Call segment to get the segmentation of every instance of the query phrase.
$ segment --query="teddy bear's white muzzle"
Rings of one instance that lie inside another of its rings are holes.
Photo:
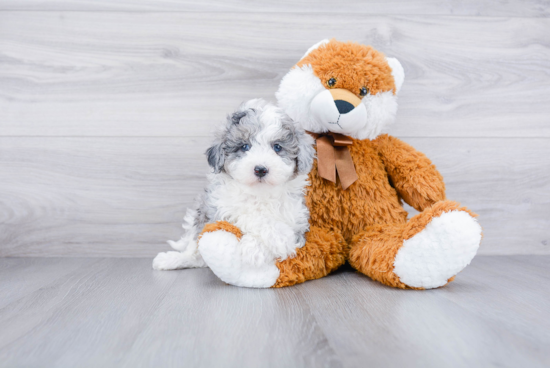
[[[326,90],[314,97],[310,105],[310,111],[313,116],[322,127],[329,131],[346,135],[350,135],[355,132],[363,128],[367,122],[367,111],[365,106],[361,103],[355,107],[345,101],[335,101],[330,91]]]

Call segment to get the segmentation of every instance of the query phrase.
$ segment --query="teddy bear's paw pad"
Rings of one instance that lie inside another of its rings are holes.
[[[199,242],[199,249],[202,256],[208,266],[214,273],[218,277],[223,281],[229,284],[237,286],[260,288],[266,288],[274,285],[279,276],[279,271],[273,262],[261,262],[261,264],[254,264],[249,262],[244,258],[239,239],[231,233],[221,230],[216,231],[203,234]]]
[[[465,211],[450,211],[432,219],[423,230],[409,239],[404,241],[396,256],[394,263],[394,273],[399,277],[400,281],[409,286],[428,289],[435,288],[445,285],[449,279],[457,274],[469,264],[476,254],[481,240],[482,229],[475,219]]]
[[[238,266],[239,261],[237,255],[237,249],[239,241],[235,235],[229,232],[222,230],[218,230],[216,231],[204,233],[199,240],[199,251],[207,265],[220,277],[217,273],[224,274],[228,268]]]
[[[170,252],[162,252],[157,255],[154,259],[152,264],[152,268],[156,270],[175,270],[179,269],[190,268],[205,267],[204,262],[198,253],[186,252],[168,251]]]

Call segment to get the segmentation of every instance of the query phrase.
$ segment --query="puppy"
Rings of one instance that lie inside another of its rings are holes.
[[[153,262],[153,269],[168,270],[209,266],[219,278],[230,284],[253,287],[268,287],[274,284],[279,274],[274,262],[295,256],[296,250],[305,244],[305,234],[309,228],[309,212],[305,204],[305,189],[308,184],[307,177],[314,159],[313,139],[292,121],[282,110],[260,99],[255,99],[243,103],[236,112],[228,116],[227,121],[217,135],[215,142],[206,152],[213,173],[208,176],[208,185],[198,198],[194,209],[188,209],[183,226],[185,233],[178,242],[168,241],[176,251],[159,253]],[[205,225],[218,221],[226,221],[239,228],[243,235],[240,239],[222,230],[204,234],[198,243],[198,237]]]

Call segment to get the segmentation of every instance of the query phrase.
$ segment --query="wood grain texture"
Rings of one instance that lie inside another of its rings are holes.
[[[203,154],[211,140],[204,138],[70,138],[5,137],[0,140],[0,256],[86,256],[153,257],[158,251],[170,249],[163,240],[179,238],[182,233],[180,226],[186,208],[203,189],[208,168]],[[485,231],[480,254],[550,254],[550,160],[550,146],[545,139],[408,138],[404,140],[427,154],[439,168],[446,181],[448,197],[467,206],[480,215],[479,220]]]
[[[476,258],[448,287],[427,291],[398,290],[386,287],[346,268],[328,277],[288,288],[263,290],[239,288],[224,284],[208,268],[167,272],[151,270],[149,259],[98,259],[92,264],[75,265],[83,260],[69,258],[33,260],[33,268],[27,267],[30,260],[18,258],[0,258],[0,269],[9,268],[14,277],[0,280],[0,301],[16,289],[19,296],[0,308],[0,367],[46,366],[51,367],[215,367],[363,367],[367,366],[402,367],[548,367],[550,354],[546,348],[550,342],[550,327],[547,312],[550,307],[550,268],[544,267],[550,260],[549,256],[492,256]],[[35,278],[56,269],[60,272],[40,289],[20,284],[16,279]]]
[[[546,103],[550,98],[550,18],[503,18],[436,16],[388,16],[356,14],[206,12],[194,13],[62,12],[5,12],[0,12],[0,136],[208,136],[213,125],[244,100],[254,97],[273,98],[280,79],[311,45],[324,38],[349,39],[372,45],[389,55],[399,58],[404,65],[407,77],[400,97],[400,113],[391,133],[403,137],[550,137],[550,104]],[[532,4],[546,12],[550,8],[537,2]],[[519,3],[511,2],[504,7],[520,8]],[[108,2],[80,2],[91,6]],[[131,2],[116,2],[130,7]]]
[[[287,288],[281,293],[266,290],[235,288],[223,283],[208,269],[202,269],[192,275],[181,273],[168,294],[162,301],[147,327],[134,343],[124,367],[134,367],[143,364],[147,366],[158,366],[159,360],[168,366],[216,367],[342,367],[338,353],[331,347],[298,290]],[[178,335],[166,340],[174,331],[178,331]],[[168,325],[165,316],[172,316]]]
[[[172,12],[177,11],[242,12],[321,12],[332,13],[396,14],[407,15],[418,14],[427,15],[512,16],[525,16],[542,17],[550,15],[548,1],[544,0],[511,1],[483,0],[372,0],[367,1],[355,0],[343,0],[336,3],[332,0],[273,1],[251,2],[240,0],[223,1],[219,0],[202,1],[190,0],[179,1],[167,0],[140,0],[122,1],[52,0],[28,0],[24,1],[10,0],[3,0],[0,4],[0,10],[15,10],[96,11],[167,11]]]
[[[163,138],[47,138],[2,138],[0,145],[0,181],[2,188],[0,203],[0,256],[35,255],[97,256],[103,254],[120,257],[152,256],[158,249],[164,249],[163,243],[169,239],[178,239],[181,234],[181,222],[186,208],[203,189],[208,168],[203,154],[208,144],[205,139]]]
[[[79,269],[96,263],[100,259],[94,258],[74,258],[69,262],[60,258],[45,262],[38,258],[25,258],[16,262],[5,261],[5,262],[0,261],[0,309],[30,293],[45,287],[56,280],[65,277]]]
[[[526,264],[520,264],[518,260],[525,257],[476,257],[468,268],[458,275],[456,281],[443,288],[417,293],[403,293],[396,289],[390,289],[359,274],[342,272],[336,276],[304,284],[301,290],[309,305],[316,307],[311,310],[331,344],[343,356],[345,366],[479,367],[496,366],[510,367],[525,366],[543,366],[550,362],[550,355],[546,352],[540,357],[541,347],[550,343],[549,322],[546,310],[550,307],[550,289],[542,276],[531,277],[529,282],[520,279],[529,275],[531,268]],[[348,338],[352,330],[354,339]]]
[[[87,267],[82,267],[72,273],[70,277],[61,277],[38,290],[29,293],[23,297],[1,309],[0,318],[3,327],[0,336],[1,366],[9,367],[24,366],[72,367],[77,366],[107,366],[99,364],[102,356],[109,355],[111,366],[115,366],[120,355],[129,349],[135,337],[142,332],[142,327],[147,324],[158,305],[176,279],[177,274],[151,274],[147,268],[148,262],[144,260],[131,262],[115,258],[101,261]],[[33,336],[34,344],[19,344],[26,336]],[[57,330],[66,332],[54,339],[52,332]],[[71,266],[73,258],[65,262],[66,266]],[[43,355],[43,351],[51,351],[47,357]],[[35,272],[40,273],[40,268],[36,268]],[[20,277],[26,276],[21,272]]]

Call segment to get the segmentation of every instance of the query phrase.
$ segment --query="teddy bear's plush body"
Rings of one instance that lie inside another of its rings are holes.
[[[281,274],[275,286],[286,286],[324,276],[339,267],[347,260],[353,267],[372,278],[390,286],[405,288],[431,288],[443,285],[469,263],[476,251],[480,232],[472,221],[473,214],[453,201],[445,200],[445,188],[440,174],[426,157],[398,139],[387,135],[382,135],[374,140],[354,140],[350,150],[359,179],[344,191],[338,183],[333,183],[319,176],[316,163],[309,176],[311,184],[306,195],[306,202],[310,212],[310,231],[307,235],[306,246],[300,249],[296,258],[290,258],[278,264]],[[426,239],[423,244],[413,244],[412,254],[404,256],[402,272],[396,271],[396,256],[405,243],[423,231]],[[421,213],[407,221],[407,213],[402,206],[401,198]],[[436,218],[442,220],[437,227],[431,221]],[[430,230],[425,228],[431,223]]]
[[[388,58],[371,47],[332,40],[322,42],[312,47],[294,68],[284,77],[277,95],[280,106],[296,121],[318,137],[324,134],[339,133],[352,137],[352,143],[348,148],[357,175],[354,183],[344,185],[338,179],[334,183],[319,175],[319,165],[316,161],[309,177],[311,184],[307,193],[306,200],[310,213],[310,232],[305,246],[298,250],[297,257],[284,260],[277,264],[281,274],[275,286],[285,286],[324,276],[347,261],[357,270],[387,285],[402,288],[432,288],[445,285],[475,257],[481,238],[481,229],[471,212],[457,203],[446,199],[443,178],[426,156],[398,139],[381,133],[382,129],[394,120],[397,107],[396,96],[404,78],[403,69],[397,60]],[[421,212],[407,221],[407,213],[402,206],[402,200]]]
[[[371,47],[354,43],[324,40],[313,46],[283,79],[276,95],[280,107],[295,121],[316,138],[317,159],[309,175],[311,186],[307,188],[306,203],[310,212],[309,229],[304,246],[296,250],[296,256],[275,261],[279,273],[273,287],[283,287],[322,277],[335,270],[347,261],[356,269],[371,278],[393,287],[420,289],[441,287],[450,281],[475,257],[481,238],[481,228],[475,219],[475,215],[455,202],[446,199],[443,178],[426,156],[398,139],[382,133],[383,129],[394,120],[397,109],[397,94],[404,80],[404,70],[396,59],[388,58]],[[206,226],[204,232],[229,232],[238,240],[242,235],[239,228],[227,223],[217,223]],[[421,212],[408,220],[402,201]]]

